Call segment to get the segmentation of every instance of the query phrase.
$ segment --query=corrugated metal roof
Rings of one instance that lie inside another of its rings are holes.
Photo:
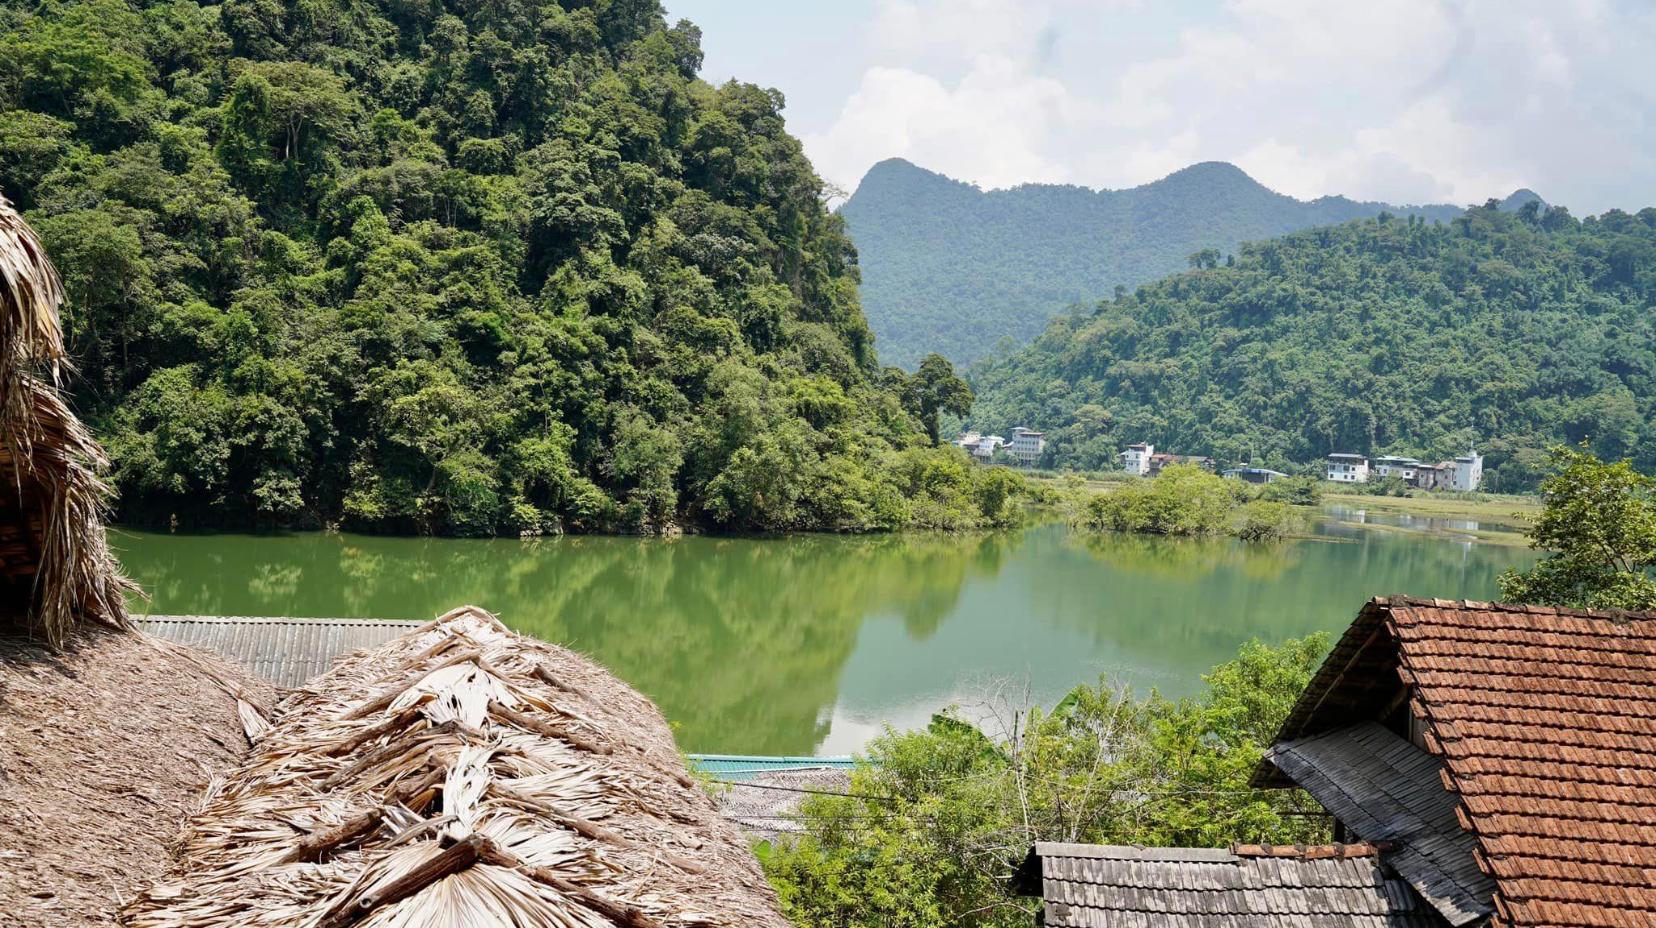
[[[763,756],[710,754],[690,754],[689,758],[693,766],[702,773],[726,781],[745,781],[769,773],[815,770],[849,770],[855,766],[851,757],[817,757]]]
[[[1445,789],[1440,773],[1443,762],[1378,724],[1370,722],[1276,745],[1266,756],[1364,841],[1396,843],[1396,849],[1387,853],[1384,859],[1454,926],[1477,922],[1493,912],[1494,881],[1479,870],[1475,857],[1477,838],[1460,827],[1456,812],[1459,797]]]
[[[1026,887],[1037,878],[1045,904],[1044,924],[1053,928],[1339,928],[1442,928],[1447,923],[1406,884],[1383,869],[1370,849],[1333,846],[1303,849],[1295,856],[1242,856],[1225,850],[1038,843],[1020,873],[1020,882]]]
[[[364,647],[377,647],[423,623],[415,621],[366,619],[183,616],[151,616],[140,620],[140,627],[148,633],[186,645],[209,650],[249,667],[255,674],[281,687],[299,687],[328,668],[336,659]]]

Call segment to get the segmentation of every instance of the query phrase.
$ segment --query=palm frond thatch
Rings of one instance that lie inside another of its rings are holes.
[[[107,464],[101,449],[59,395],[56,382],[66,364],[58,312],[63,298],[61,283],[36,235],[5,199],[0,196],[0,482],[0,591],[9,603],[23,602],[22,616],[0,613],[0,627],[20,621],[27,631],[42,633],[52,645],[61,645],[81,621],[101,621],[120,626],[129,624],[123,593],[130,588],[108,548],[102,521],[108,490],[98,474]]]
[[[54,385],[67,358],[58,315],[64,296],[60,278],[35,233],[4,197],[0,194],[0,382],[10,383],[19,375],[32,375],[44,367]]]
[[[665,722],[651,703],[603,670],[566,650],[514,634],[482,609],[463,607],[382,647],[355,655],[286,700],[242,767],[219,784],[185,831],[178,869],[127,906],[122,922],[131,928],[274,928],[410,928],[726,926],[785,927],[773,896],[740,834],[686,775]]]

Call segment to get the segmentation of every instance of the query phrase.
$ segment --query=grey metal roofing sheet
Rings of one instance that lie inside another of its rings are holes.
[[[1031,853],[1038,859],[1046,925],[1055,928],[1444,928],[1443,919],[1401,880],[1389,875],[1374,856],[1319,858],[1297,857],[1242,857],[1224,850],[1039,843]]]
[[[290,688],[299,686],[327,669],[338,658],[362,648],[378,646],[422,624],[417,621],[366,619],[179,616],[151,616],[140,620],[140,627],[148,633],[186,645],[209,650],[249,667],[254,673],[276,685]]]
[[[1454,926],[1479,922],[1493,911],[1494,881],[1479,869],[1475,857],[1477,838],[1461,828],[1456,812],[1459,797],[1445,789],[1439,772],[1443,762],[1378,724],[1367,722],[1315,736],[1278,743],[1265,758],[1291,777],[1363,841],[1396,843],[1396,850],[1386,853],[1386,861]]]

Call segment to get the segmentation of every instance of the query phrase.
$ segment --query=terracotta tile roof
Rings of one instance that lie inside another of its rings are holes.
[[[1444,785],[1461,797],[1456,816],[1478,842],[1476,861],[1497,883],[1493,925],[1616,928],[1656,925],[1656,614],[1601,612],[1394,597],[1374,600],[1366,606],[1292,712],[1281,737],[1297,738],[1380,716],[1395,695],[1407,695],[1403,708],[1422,724],[1426,747],[1442,757]],[[1276,772],[1262,768],[1254,782],[1272,786]]]
[[[1334,928],[1446,928],[1447,923],[1404,882],[1382,867],[1371,846],[1331,845],[1305,847],[1242,846],[1228,850],[1043,843],[1035,845],[1014,883],[1025,894],[1043,896],[1043,923],[1050,928]]]

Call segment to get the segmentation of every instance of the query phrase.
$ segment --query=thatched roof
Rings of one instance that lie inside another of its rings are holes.
[[[0,627],[17,624],[59,646],[80,622],[101,621],[120,626],[129,624],[122,593],[129,588],[107,546],[101,519],[108,491],[98,475],[107,462],[94,439],[68,408],[56,389],[67,363],[58,313],[64,296],[61,284],[35,233],[0,196],[0,595],[6,603],[24,603],[23,615],[0,615]]]
[[[277,707],[273,728],[258,738],[246,764],[215,789],[186,830],[176,873],[134,901],[123,918],[131,928],[455,926],[784,926],[776,901],[739,833],[687,775],[665,721],[647,699],[573,652],[512,633],[485,611],[466,606],[383,646],[351,656]]]
[[[234,663],[137,633],[91,626],[61,649],[0,635],[0,924],[12,928],[100,928],[115,925],[118,907],[165,874],[172,858],[168,847],[189,815],[198,810],[209,780],[236,768],[248,748],[241,719],[242,701],[249,716],[276,701],[273,689]]]

